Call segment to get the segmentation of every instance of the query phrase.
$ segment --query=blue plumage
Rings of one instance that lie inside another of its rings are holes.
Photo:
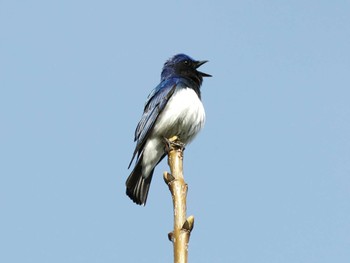
[[[211,76],[196,69],[208,61],[196,61],[184,54],[179,54],[165,62],[161,75],[161,82],[150,94],[145,104],[144,111],[135,131],[135,136],[136,146],[129,167],[137,155],[136,164],[126,182],[126,193],[134,202],[141,205],[146,203],[148,193],[154,169],[157,164],[163,159],[166,154],[164,147],[164,138],[168,138],[177,135],[184,144],[189,143],[204,125],[205,117],[204,109],[200,99],[200,88],[203,78]]]

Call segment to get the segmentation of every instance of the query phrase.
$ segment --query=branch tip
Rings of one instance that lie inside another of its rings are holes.
[[[178,136],[174,136],[168,139],[170,143],[171,143],[175,142],[179,140]]]

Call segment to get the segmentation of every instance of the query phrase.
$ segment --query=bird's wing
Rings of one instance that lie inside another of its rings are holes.
[[[164,81],[157,86],[149,95],[144,108],[144,112],[139,122],[135,131],[135,136],[134,141],[138,141],[131,160],[129,166],[130,167],[137,153],[139,156],[143,149],[145,143],[158,117],[164,108],[170,98],[173,94],[176,88],[177,84],[176,80],[171,79]]]

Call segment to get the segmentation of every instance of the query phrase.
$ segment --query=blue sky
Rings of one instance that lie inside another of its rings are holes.
[[[126,196],[124,183],[129,173],[127,169],[134,147],[133,134],[148,94],[159,82],[161,68],[166,59],[177,53],[185,53],[197,59],[210,60],[201,70],[215,76],[204,81],[202,95],[207,115],[206,127],[185,152],[185,178],[189,185],[188,210],[196,219],[190,242],[189,262],[341,263],[350,262],[350,66],[350,3],[346,1],[147,1],[140,2],[93,1],[4,1],[0,2],[0,251],[0,262],[85,262],[172,262],[172,246],[166,235],[172,228],[172,208],[170,195],[161,175],[168,169],[164,161],[156,170],[146,207],[135,206]]]

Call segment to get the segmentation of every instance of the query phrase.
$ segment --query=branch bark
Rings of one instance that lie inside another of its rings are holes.
[[[194,216],[189,216],[186,220],[186,200],[188,187],[184,180],[183,173],[183,158],[184,144],[180,142],[178,138],[175,136],[167,140],[168,152],[168,164],[169,164],[171,173],[164,172],[164,179],[169,188],[172,196],[174,213],[174,228],[172,232],[168,234],[169,241],[172,241],[174,250],[174,263],[188,263],[188,246],[190,235],[194,225]]]

